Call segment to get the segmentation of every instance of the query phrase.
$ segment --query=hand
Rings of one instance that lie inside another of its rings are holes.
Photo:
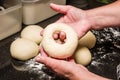
[[[50,57],[49,58],[47,54],[42,47],[42,45],[40,49],[41,55],[39,55],[35,58],[37,62],[38,62],[42,63],[51,68],[51,69],[59,74],[69,78],[71,80],[109,80],[107,79],[92,73],[91,72],[87,70],[87,68],[79,64],[76,64],[73,59],[63,60],[55,59]],[[51,8],[52,8],[58,12],[65,14],[62,18],[61,18],[56,22],[60,22],[68,24],[68,25],[72,26],[72,27],[77,33],[79,38],[83,36],[90,28],[90,24],[89,23],[86,19],[87,18],[85,13],[84,12],[84,11],[78,9],[71,6],[63,6],[52,4],[51,3]],[[64,32],[55,32],[53,36],[54,39],[58,39],[58,38],[62,41],[64,41],[66,38],[66,36]],[[81,29],[78,29],[79,28]]]
[[[91,28],[91,23],[88,21],[86,12],[80,9],[70,6],[66,5],[68,6],[58,5],[51,3],[50,6],[52,9],[59,13],[61,13],[65,15],[55,22],[57,22],[64,23],[69,25],[70,26],[75,30],[78,35],[79,39],[80,38]]]
[[[44,64],[50,68],[54,71],[61,75],[62,75],[70,79],[71,80],[108,80],[108,79],[101,77],[88,71],[87,68],[79,64],[76,64],[74,60],[72,59],[74,58],[68,58],[67,60],[63,60],[55,59],[50,57],[49,58],[47,54],[42,47],[41,45],[40,50],[41,54],[36,57],[35,59],[36,61]],[[54,39],[58,39],[58,38],[63,41],[64,41],[66,37],[64,32],[55,32],[53,36]],[[43,35],[44,31],[43,32],[42,30],[41,35]]]
[[[77,64],[73,62],[64,60],[60,60],[49,57],[48,57],[42,47],[41,46],[40,52],[41,50],[41,55],[39,55],[35,58],[37,62],[43,63],[44,64],[50,68],[54,71],[61,75],[63,75],[65,77],[69,78],[71,80],[109,80],[106,78],[102,78],[104,77],[99,76],[88,71],[87,68],[86,68],[83,66],[79,64]]]

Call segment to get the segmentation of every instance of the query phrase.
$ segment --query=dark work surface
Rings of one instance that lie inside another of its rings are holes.
[[[107,28],[109,29],[105,29],[98,31],[92,31],[96,36],[97,37],[97,41],[96,45],[92,50],[91,48],[92,56],[93,56],[91,64],[86,67],[92,72],[105,77],[114,79],[116,80],[119,75],[117,75],[117,66],[120,62],[120,31],[119,33],[120,29],[118,28]],[[11,58],[9,50],[11,42],[16,38],[19,37],[20,33],[20,32],[17,33],[1,41],[0,42],[0,80],[39,80],[37,75],[31,73],[25,72],[21,72],[14,69],[11,64]],[[44,27],[53,22],[57,20],[61,15],[57,15],[40,23],[37,24]],[[62,79],[60,77],[58,78],[54,80],[64,80]],[[26,25],[23,25],[23,29],[24,27]],[[43,80],[47,80],[49,79],[45,79]]]
[[[97,41],[96,46],[92,49],[90,50],[92,54],[92,62],[87,66],[88,70],[96,74],[100,75],[104,77],[110,78],[116,80],[120,75],[120,68],[116,67],[120,64],[120,29],[118,28],[107,28],[102,30],[96,31],[91,31],[96,35]],[[20,33],[20,32],[17,33],[1,41],[0,42],[0,80],[68,80],[60,76],[57,76],[53,78],[49,79],[44,77],[43,79],[39,77],[41,76],[39,75],[34,73],[30,73],[25,71],[18,71],[14,69],[11,63],[12,59],[11,58],[9,49],[10,47],[11,42],[16,38],[19,37]],[[37,24],[38,25],[42,26],[43,28],[47,26],[49,24],[57,20],[57,19],[62,16],[59,14]],[[46,69],[48,68],[43,68],[43,72],[44,71],[48,74],[46,75],[51,75],[51,76],[56,73],[52,73],[51,70]],[[23,29],[25,26],[27,25],[23,25]]]
[[[51,79],[46,78],[50,76],[46,76],[49,74],[54,74],[47,69],[48,68],[46,68],[41,69],[47,73],[48,74],[45,74],[45,77],[41,78],[38,74],[34,73],[36,74],[28,72],[24,71],[25,72],[21,71],[18,71],[13,68],[12,63],[12,57],[10,55],[10,45],[14,39],[15,40],[18,36],[19,38],[20,32],[23,30],[19,31],[19,32],[4,39],[0,41],[0,80],[42,80],[40,79],[45,80],[51,80]],[[44,28],[49,24],[55,22],[61,15],[62,14],[58,14],[42,22],[35,24],[38,25],[39,25]],[[61,76],[57,76],[57,78],[55,77],[56,78],[52,78],[52,80],[62,80],[66,79]],[[28,25],[24,25],[24,23],[22,29],[26,26]]]

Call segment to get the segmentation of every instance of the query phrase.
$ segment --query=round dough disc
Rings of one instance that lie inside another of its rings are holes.
[[[88,31],[88,33],[83,36],[79,41],[79,45],[85,46],[89,48],[90,49],[94,47],[96,43],[96,38],[94,34],[90,31]]]
[[[42,35],[41,37],[40,32],[44,29],[38,25],[30,25],[26,27],[22,30],[21,35],[21,37],[24,38],[29,39],[35,41],[38,45],[41,41],[42,39]]]
[[[28,39],[19,38],[14,41],[12,43],[10,47],[11,56],[14,58],[18,59],[19,60],[27,60],[31,58],[36,56],[38,54],[39,50],[39,48],[37,44],[33,41]]]
[[[41,44],[42,42],[41,46],[42,45],[44,49],[48,54],[50,56],[56,58],[62,59],[72,56],[72,55],[74,52],[78,44],[78,38],[76,32],[69,26],[65,24],[61,23],[55,23],[48,25],[44,30],[43,38]],[[62,31],[66,33],[66,42],[62,44],[57,43],[54,39],[53,36],[53,35],[55,31]]]
[[[91,53],[87,47],[79,46],[78,47],[74,55],[74,60],[75,58],[76,63],[81,64],[85,66],[89,64],[90,63],[92,58]]]

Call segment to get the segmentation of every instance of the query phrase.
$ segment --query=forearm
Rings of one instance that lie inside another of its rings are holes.
[[[95,74],[88,71],[87,74],[82,73],[85,75],[82,76],[78,74],[80,72],[77,72],[77,73],[74,79],[69,79],[72,80],[111,80],[113,79],[109,79]]]
[[[71,75],[68,76],[70,80],[111,80],[113,79],[109,79],[98,75],[91,72],[85,67],[81,65],[77,64],[79,65],[75,65],[74,67],[76,68],[73,70],[71,69],[70,73],[71,71]],[[75,67],[75,66],[76,66],[77,67]]]
[[[88,10],[85,12],[87,12],[87,16],[90,23],[91,23],[92,29],[99,29],[112,26],[120,26],[120,0],[118,1],[117,1],[111,4],[97,8]]]

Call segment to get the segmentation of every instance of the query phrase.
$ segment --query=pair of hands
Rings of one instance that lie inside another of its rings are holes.
[[[35,58],[37,62],[40,62],[51,68],[51,69],[59,74],[69,78],[71,80],[106,80],[106,79],[94,74],[90,72],[83,66],[79,64],[76,64],[73,59],[69,59],[68,61],[64,60],[60,60],[49,57],[48,57],[43,48],[40,48],[41,54],[42,55],[39,55]],[[87,14],[83,10],[70,6],[66,6],[58,5],[51,3],[50,6],[52,9],[59,13],[61,13],[65,15],[62,17],[57,21],[56,22],[64,23],[67,24],[73,28],[78,35],[78,38],[81,38],[91,27],[91,25],[87,19]],[[55,38],[53,39],[57,39],[59,37],[60,39],[64,41],[66,37],[64,32],[60,32],[58,37],[58,34],[59,33],[55,33],[53,37]]]

